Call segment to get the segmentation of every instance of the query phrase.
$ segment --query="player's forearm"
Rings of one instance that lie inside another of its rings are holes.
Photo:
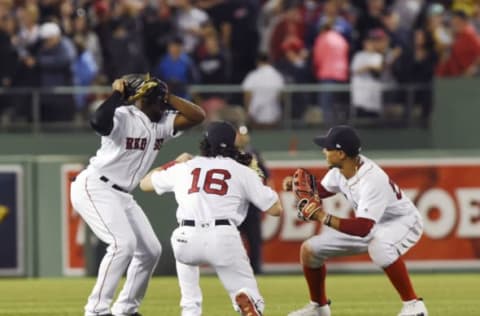
[[[106,99],[94,113],[90,119],[90,123],[93,129],[100,134],[105,136],[110,134],[113,128],[113,119],[116,108],[122,105],[123,101],[123,97],[120,91],[114,91],[110,97]]]
[[[333,215],[322,212],[315,216],[315,220],[319,221],[326,225],[346,234],[360,237],[364,237],[368,235],[373,227],[375,223],[373,220],[365,218],[358,218],[346,219],[337,217]]]
[[[192,125],[196,125],[200,123],[205,119],[206,115],[204,110],[198,105],[180,97],[170,94],[168,100],[169,104],[181,113],[186,119],[192,123]]]
[[[283,211],[283,208],[279,200],[278,200],[265,212],[268,214],[272,216],[276,216],[277,217],[281,215]]]
[[[151,177],[152,173],[156,170],[152,170],[141,180],[139,186],[142,191],[146,192],[150,192],[154,191],[153,185],[151,179]]]
[[[150,192],[154,191],[153,183],[152,182],[151,177],[154,172],[163,170],[164,169],[163,166],[152,169],[142,180],[141,180],[139,185],[141,190],[146,192]]]

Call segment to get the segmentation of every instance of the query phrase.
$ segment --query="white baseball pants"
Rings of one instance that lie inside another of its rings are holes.
[[[415,211],[412,215],[400,217],[390,221],[376,224],[368,236],[363,238],[342,233],[327,226],[322,227],[321,233],[305,241],[315,255],[312,263],[312,267],[321,267],[327,258],[353,255],[357,254],[368,253],[373,262],[379,267],[384,268],[390,265],[417,243],[421,236],[423,231],[423,222],[419,213]]]
[[[85,316],[89,316],[112,313],[116,315],[127,315],[136,312],[145,294],[151,276],[158,262],[161,252],[161,246],[146,215],[130,194],[119,191],[111,187],[108,183],[102,182],[97,174],[83,170],[72,184],[71,191],[71,200],[74,207],[98,238],[108,244],[107,251],[101,262],[96,283],[85,307]],[[128,266],[126,281],[115,303],[110,310],[114,294],[121,278]]]
[[[214,268],[223,285],[228,292],[235,310],[239,311],[235,301],[235,295],[240,289],[245,289],[256,305],[258,310],[263,313],[264,307],[264,301],[259,291],[256,280],[238,230],[234,225],[227,225],[215,226],[215,221],[204,223],[196,223],[196,226],[181,226],[174,230],[171,237],[171,243],[177,263],[177,272],[182,296],[181,300],[182,316],[197,316],[201,315],[202,294],[199,285],[199,265],[208,264]]]

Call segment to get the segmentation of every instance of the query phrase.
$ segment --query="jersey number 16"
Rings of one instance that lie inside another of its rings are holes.
[[[225,181],[231,178],[231,175],[229,171],[224,169],[211,169],[206,172],[203,185],[203,191],[207,193],[207,194],[224,195],[228,192],[228,183]],[[193,177],[192,181],[192,185],[188,191],[189,194],[199,192],[200,190],[199,181],[202,170],[201,168],[195,168],[191,173]]]

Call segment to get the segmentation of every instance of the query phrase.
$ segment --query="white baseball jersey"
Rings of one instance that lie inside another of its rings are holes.
[[[102,137],[101,146],[87,168],[78,175],[71,188],[71,200],[74,207],[98,238],[109,245],[99,269],[97,281],[85,307],[85,316],[90,316],[107,314],[124,315],[135,314],[145,294],[149,280],[160,256],[161,245],[147,217],[132,195],[124,192],[133,190],[149,169],[163,143],[173,137],[175,113],[166,111],[159,122],[152,122],[141,110],[134,106],[123,106],[116,109],[114,115],[114,125],[110,135]],[[120,280],[128,266],[126,281],[115,303],[111,306],[112,301]]]
[[[222,157],[202,157],[198,156],[184,163],[179,163],[165,170],[157,171],[152,174],[152,184],[157,194],[162,194],[169,191],[173,191],[178,204],[177,217],[179,221],[183,219],[192,219],[200,221],[208,221],[212,219],[228,219],[238,226],[246,217],[249,201],[263,211],[268,210],[278,199],[277,193],[263,184],[260,178],[252,169],[237,162],[230,158]]]
[[[89,168],[93,168],[98,174],[106,177],[113,183],[128,191],[132,191],[136,187],[143,176],[147,173],[156,157],[163,143],[175,136],[174,133],[174,126],[175,112],[165,112],[163,116],[159,122],[152,122],[141,110],[134,106],[124,106],[116,109],[114,117],[114,127],[110,134],[101,138],[101,146],[94,157],[91,158]]]
[[[332,168],[324,177],[321,183],[327,191],[337,193],[342,193],[351,204],[357,217],[359,217],[371,219],[378,223],[387,221],[402,216],[411,214],[416,211],[416,207],[410,200],[377,164],[364,156],[360,156],[361,160],[361,166],[355,175],[351,178],[347,179],[343,176],[338,168]]]
[[[383,268],[388,266],[404,254],[420,240],[423,230],[423,223],[420,215],[415,206],[379,166],[364,156],[360,156],[361,160],[361,165],[356,174],[348,180],[343,176],[338,168],[330,169],[320,183],[329,191],[343,194],[353,207],[356,217],[368,218],[373,220],[377,223],[366,237],[360,237],[346,234],[324,225],[321,233],[310,238],[307,243],[315,255],[314,263],[319,267],[326,260],[335,257],[367,253],[376,265]]]

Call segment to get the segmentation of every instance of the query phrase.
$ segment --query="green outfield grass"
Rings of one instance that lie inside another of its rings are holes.
[[[92,278],[64,278],[62,279],[0,279],[0,315],[5,316],[34,315],[69,316],[83,316],[83,307],[86,298],[94,282]],[[332,310],[333,316],[396,316],[401,306],[398,297],[388,282],[387,278],[380,274],[371,275],[333,275],[328,277],[327,284],[329,295],[333,302]],[[480,274],[414,274],[412,277],[419,294],[423,296],[428,307],[431,316],[480,316]],[[259,285],[267,303],[266,316],[285,316],[290,311],[304,305],[308,300],[306,287],[303,276],[263,276],[258,278]],[[178,304],[179,300],[179,290],[176,279],[172,277],[154,277],[140,311],[146,316],[161,316],[180,315]],[[221,316],[236,315],[222,286],[216,277],[202,276],[202,285],[204,296],[204,316]]]

